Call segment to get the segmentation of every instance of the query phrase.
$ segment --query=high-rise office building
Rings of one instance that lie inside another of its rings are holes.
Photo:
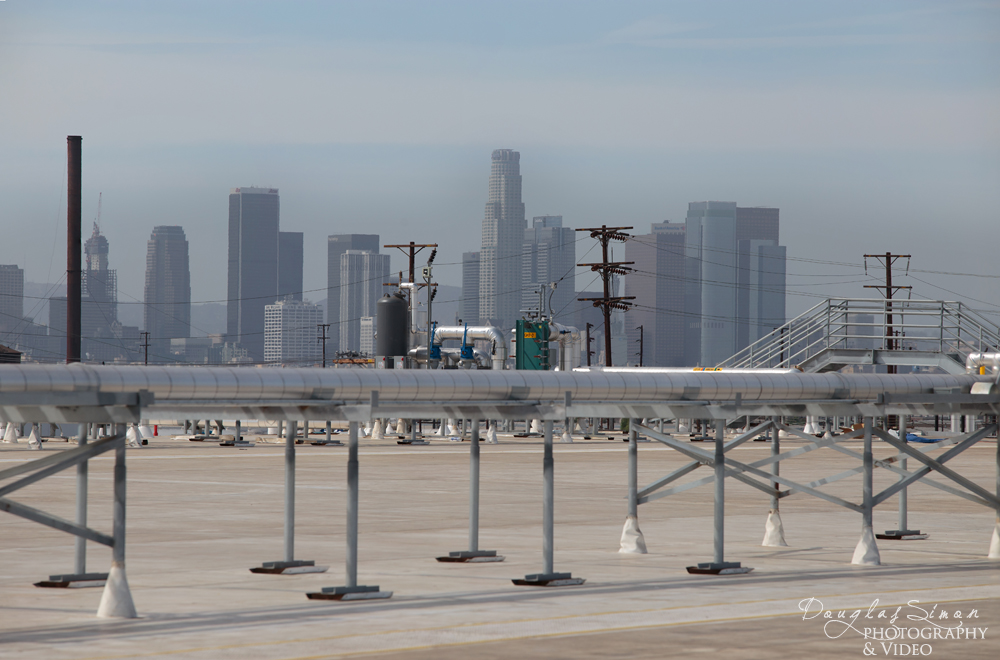
[[[565,320],[569,325],[575,297],[576,245],[576,232],[571,228],[563,227],[563,216],[534,216],[531,228],[525,229],[522,253],[522,309],[538,308],[538,289],[544,287],[543,299],[546,309],[556,320]],[[554,292],[549,287],[552,283],[557,283]]]
[[[480,281],[480,252],[464,252],[462,259],[462,299],[459,306],[459,317],[462,321],[471,325],[479,324],[480,316],[479,291]]]
[[[339,350],[341,331],[341,306],[340,302],[342,290],[341,279],[341,256],[349,250],[360,250],[379,254],[380,244],[379,235],[359,234],[343,234],[328,236],[328,273],[327,304],[327,321],[330,325],[328,346],[334,351]]]
[[[300,232],[289,232],[279,231],[278,266],[278,299],[289,299],[302,301],[303,297],[304,234]]]
[[[383,285],[390,280],[390,255],[360,250],[348,250],[341,255],[340,292],[340,315],[339,352],[359,352],[361,348],[360,330],[362,317],[376,317],[376,301],[391,288]]]
[[[278,295],[279,205],[278,188],[241,187],[232,189],[229,198],[228,306],[227,313],[227,333],[229,341],[239,342],[254,361],[264,360],[264,337],[265,307],[275,302]]]
[[[633,270],[625,278],[625,296],[636,296],[632,307],[626,314],[626,335],[628,340],[629,364],[639,364],[640,334],[638,327],[642,326],[643,362],[644,366],[684,366],[684,336],[687,319],[684,312],[684,247],[685,227],[683,223],[664,222],[652,224],[650,234],[633,236],[625,245],[625,261],[634,261]]]
[[[85,269],[82,275],[82,296],[89,299],[89,304],[98,306],[109,327],[117,318],[117,289],[116,270],[109,268],[109,243],[106,237],[101,234],[99,226],[94,222],[92,236],[84,242]]]
[[[0,332],[6,333],[16,330],[23,322],[24,271],[16,265],[0,265]]]
[[[149,357],[151,362],[166,362],[170,353],[171,339],[190,337],[191,294],[188,244],[183,228],[179,226],[156,226],[147,245],[147,251],[144,296],[144,328],[149,334]]]
[[[265,318],[264,357],[266,362],[273,364],[286,364],[294,366],[308,366],[321,360],[322,351],[318,338],[318,327],[323,321],[323,311],[320,306],[304,301],[287,298],[265,306]]]
[[[736,293],[737,271],[736,202],[692,202],[689,206],[685,224],[686,288],[686,308],[690,313],[686,337],[688,360],[702,366],[714,366],[736,353]]]
[[[375,353],[375,336],[376,332],[375,321],[375,317],[369,316],[365,316],[360,319],[359,328],[359,351],[363,356],[374,357]]]
[[[519,152],[508,149],[493,150],[488,196],[482,228],[482,239],[480,255],[480,316],[482,320],[502,328],[511,327],[519,316],[522,281],[522,263],[521,252],[523,248],[525,225],[525,208],[521,198],[522,180],[519,167]]]
[[[685,234],[685,311],[688,316],[685,337],[687,363],[714,367],[753,341],[785,322],[785,248],[779,245],[779,209],[766,207],[737,207],[736,202],[697,202],[689,204]]]

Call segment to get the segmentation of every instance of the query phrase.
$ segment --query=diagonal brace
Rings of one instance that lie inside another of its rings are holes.
[[[925,476],[932,470],[936,471],[985,500],[991,508],[1000,508],[1000,498],[942,464],[960,453],[994,431],[998,426],[994,424],[987,426],[972,434],[960,443],[943,454],[936,460],[925,455],[922,451],[916,450],[890,435],[879,430],[874,430],[880,438],[900,451],[923,463],[925,467],[912,473],[906,478],[897,482],[884,490],[873,500],[876,504],[883,501],[905,487]]]
[[[0,509],[23,518],[51,527],[58,530],[67,532],[113,548],[113,538],[90,528],[74,523],[32,507],[4,498],[0,498]]]
[[[76,447],[73,449],[49,453],[45,457],[23,463],[0,471],[0,481],[28,472],[47,467],[54,464],[69,461],[68,467],[84,459],[113,448],[105,445],[114,440],[114,436],[99,441]],[[87,454],[83,458],[79,458],[84,454]],[[105,449],[96,449],[102,447]]]
[[[8,494],[73,466],[96,455],[115,448],[113,442],[119,438],[111,437],[96,443],[84,445],[71,450],[61,452],[58,456],[61,460],[53,461],[47,461],[47,466],[28,476],[0,488],[0,498]],[[33,461],[25,466],[17,466],[30,468],[37,462]]]

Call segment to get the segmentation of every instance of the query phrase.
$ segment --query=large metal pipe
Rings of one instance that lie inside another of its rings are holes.
[[[81,358],[82,241],[82,136],[67,136],[68,161],[67,165],[68,179],[67,202],[67,245],[66,334],[66,363],[80,362]]]
[[[0,393],[30,393],[49,398],[64,393],[134,393],[148,390],[157,405],[192,401],[248,404],[252,402],[322,400],[368,403],[373,390],[380,392],[380,402],[545,400],[561,402],[569,391],[573,403],[639,401],[654,403],[687,400],[733,401],[739,394],[743,402],[799,402],[815,400],[873,401],[881,395],[932,394],[936,388],[956,388],[966,391],[986,377],[934,374],[899,375],[783,372],[741,373],[737,371],[668,373],[571,372],[443,370],[429,371],[301,368],[295,369],[256,369],[233,367],[204,367],[61,365],[9,364],[0,372]]]
[[[474,340],[488,340],[494,342],[493,363],[492,368],[497,371],[502,370],[508,356],[508,347],[503,332],[498,328],[491,326],[437,326],[434,331],[434,339],[432,343],[439,343],[445,340],[466,338]]]
[[[966,360],[966,372],[969,374],[984,375],[988,374],[996,377],[1000,377],[1000,353],[981,353],[978,352],[969,354]]]

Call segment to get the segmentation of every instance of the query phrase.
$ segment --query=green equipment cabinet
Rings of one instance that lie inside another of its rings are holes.
[[[520,370],[549,370],[549,325],[547,321],[531,321],[522,319],[516,322],[516,350],[515,369]]]

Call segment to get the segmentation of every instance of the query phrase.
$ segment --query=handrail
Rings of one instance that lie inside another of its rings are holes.
[[[970,353],[1000,351],[1000,328],[958,301],[859,299],[827,299],[754,342],[717,366],[732,368],[786,368],[800,364],[826,350],[839,349],[884,350],[917,350],[934,353],[956,354],[963,361]],[[892,336],[887,336],[888,318],[892,314]]]

